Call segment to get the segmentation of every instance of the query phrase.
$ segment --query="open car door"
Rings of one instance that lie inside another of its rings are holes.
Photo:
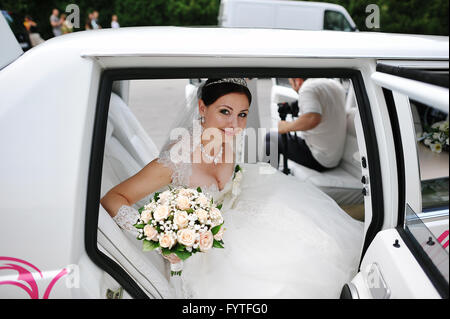
[[[372,298],[376,299],[399,298],[448,298],[449,282],[448,229],[449,198],[448,193],[448,112],[449,108],[448,67],[447,62],[446,74],[439,70],[416,70],[409,68],[403,72],[399,66],[393,67],[378,63],[377,72],[372,73],[372,79],[383,91],[389,113],[394,139],[398,173],[398,222],[397,227],[383,230],[377,233],[364,255],[359,272],[350,283],[344,287],[340,298]],[[447,147],[447,153],[441,150]]]

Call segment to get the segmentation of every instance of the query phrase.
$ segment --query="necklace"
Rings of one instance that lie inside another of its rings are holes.
[[[220,157],[221,159],[223,148],[221,144],[220,149],[217,155],[216,156],[212,156],[206,152],[205,148],[204,148],[203,144],[200,143],[201,152],[202,152],[204,156],[209,160],[207,161],[211,161],[215,164],[213,165],[217,165]]]

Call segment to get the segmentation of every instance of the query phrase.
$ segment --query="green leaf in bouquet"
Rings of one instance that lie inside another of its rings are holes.
[[[136,223],[138,224],[134,224],[133,226],[138,229],[143,229],[145,226],[145,224],[144,224]]]
[[[154,196],[154,200],[156,201],[160,198],[159,197],[160,192],[155,192]]]
[[[172,250],[167,248],[162,248],[162,254],[166,256],[171,254],[172,253],[174,252],[170,251]]]
[[[159,247],[159,242],[151,241],[147,240],[143,240],[143,251],[152,251]]]
[[[215,235],[219,232],[221,227],[223,224],[223,223],[219,225],[212,228],[211,231],[213,235]]]
[[[217,205],[217,207],[219,210],[222,209],[223,203],[219,203],[221,204]]]
[[[202,193],[202,189],[199,187],[198,186],[196,190],[198,191],[196,192]]]
[[[213,242],[213,247],[216,248],[224,248],[223,243],[222,241],[218,241],[214,239]]]
[[[192,253],[185,250],[183,251],[176,251],[174,252],[177,256],[178,257],[182,260],[184,261],[185,260],[189,258],[192,254]]]
[[[175,248],[172,248],[176,251],[184,251],[185,249],[186,248],[182,245],[178,243],[173,247]]]
[[[192,213],[195,211],[191,208],[184,210],[188,213]]]
[[[145,208],[145,206],[143,206],[138,209],[139,214],[142,214],[142,212]]]

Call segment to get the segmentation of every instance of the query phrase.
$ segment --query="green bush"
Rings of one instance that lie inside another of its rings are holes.
[[[69,3],[76,3],[80,9],[80,30],[84,30],[84,26],[89,12],[95,9],[100,13],[99,22],[105,28],[110,28],[111,14],[118,14],[120,26],[152,26],[156,25],[193,26],[216,26],[220,0],[76,0],[1,0],[0,9],[11,11],[22,17],[28,14],[32,16],[38,24],[39,31],[45,40],[53,36],[49,20],[53,8],[58,8],[62,14]],[[417,0],[329,0],[325,2],[337,3],[346,8],[361,31],[366,31],[365,20],[368,15],[365,11],[367,4],[377,4],[380,9],[380,29],[374,29],[369,31],[442,35],[448,35],[448,14],[449,0],[433,0],[429,1]]]

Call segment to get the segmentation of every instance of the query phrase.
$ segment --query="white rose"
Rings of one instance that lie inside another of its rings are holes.
[[[432,142],[433,141],[429,138],[427,138],[424,140],[424,144],[428,146],[430,146]]]
[[[196,199],[196,203],[204,207],[205,206],[207,206],[209,202],[208,198],[203,194],[200,194],[198,198]]]
[[[187,189],[183,189],[185,188],[181,189],[180,190],[178,194],[179,196],[183,196],[188,197],[192,195],[192,194],[191,190]]]
[[[207,219],[208,219],[208,215],[209,215],[207,211],[203,209],[198,209],[196,210],[195,211],[196,216],[197,214],[198,219],[202,224],[206,223]]]
[[[143,222],[147,224],[150,220],[152,217],[151,211],[147,210],[145,210],[141,213],[140,218]]]
[[[158,234],[157,230],[150,225],[145,225],[143,231],[144,231],[144,235],[146,236],[148,240],[155,240]]]
[[[154,215],[154,219],[158,221],[160,221],[166,219],[169,215],[169,208],[168,206],[164,204],[165,205],[159,205],[155,210]]]
[[[179,243],[186,246],[187,247],[192,247],[195,242],[196,234],[194,230],[190,229],[182,229],[177,232],[177,239]]]
[[[212,208],[210,212],[210,215],[213,223],[213,227],[218,225],[222,223],[223,222],[223,218],[221,213],[219,209],[215,208]]]
[[[190,205],[189,198],[185,196],[179,196],[176,200],[176,204],[179,209],[181,210],[185,210],[190,208]]]
[[[171,234],[165,233],[164,233],[160,235],[159,242],[161,247],[164,248],[168,248],[168,249],[172,248],[175,243],[175,239],[174,238]]]
[[[187,226],[189,222],[188,215],[185,211],[177,211],[174,216],[174,222],[179,228],[183,228]]]
[[[221,241],[223,239],[223,235],[225,230],[224,227],[221,227],[219,231],[215,236],[214,234],[214,239],[218,241]]]
[[[212,248],[214,237],[213,239],[213,235],[211,231],[207,231],[201,234],[200,233],[199,245],[200,251],[205,252]]]
[[[172,193],[168,190],[166,191],[165,191],[159,195],[159,198],[162,204],[166,203],[171,194]]]

